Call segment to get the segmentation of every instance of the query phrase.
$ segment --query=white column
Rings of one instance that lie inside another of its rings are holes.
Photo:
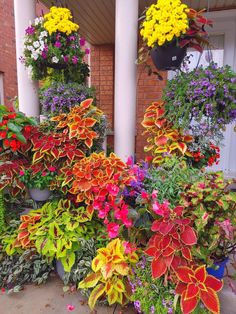
[[[38,82],[32,81],[29,77],[27,70],[24,66],[19,59],[23,54],[23,39],[25,34],[25,30],[29,25],[29,21],[33,22],[35,18],[36,14],[36,0],[14,0],[15,29],[16,43],[17,74],[18,88],[19,110],[23,112],[28,116],[39,116],[39,111],[38,88]]]
[[[135,139],[136,117],[136,66],[135,61],[137,57],[137,47],[138,25],[138,10],[139,0],[116,0],[116,12],[115,35],[115,118],[114,122],[115,140],[115,153],[125,161],[129,155],[133,156],[135,151]]]

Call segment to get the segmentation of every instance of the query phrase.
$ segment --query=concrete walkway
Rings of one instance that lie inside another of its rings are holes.
[[[77,292],[71,293],[63,293],[63,283],[59,278],[55,277],[50,279],[50,281],[45,284],[38,286],[30,285],[25,287],[25,289],[21,292],[8,295],[0,292],[0,314],[66,314],[70,313],[75,314],[88,314],[92,313],[101,314],[113,314],[114,307],[96,307],[96,311],[91,312],[91,311],[87,305],[86,299]],[[115,314],[133,314],[136,312],[131,308],[125,309],[121,309],[117,307]],[[67,303],[72,305],[76,308],[71,312],[67,310]]]

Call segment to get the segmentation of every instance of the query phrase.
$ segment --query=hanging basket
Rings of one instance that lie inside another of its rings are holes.
[[[186,56],[187,48],[186,46],[182,48],[176,45],[176,42],[173,42],[166,46],[159,46],[151,50],[151,57],[154,64],[158,70],[174,70],[180,68],[182,62],[185,56]]]
[[[68,64],[62,63],[54,63],[46,62],[45,66],[46,64],[46,68],[47,67],[60,70],[65,69],[68,67]]]

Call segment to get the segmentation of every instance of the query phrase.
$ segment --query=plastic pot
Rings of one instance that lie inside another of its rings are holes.
[[[29,193],[32,199],[36,201],[45,201],[50,197],[51,193],[52,192],[48,189],[45,189],[41,190],[37,188],[29,188]]]

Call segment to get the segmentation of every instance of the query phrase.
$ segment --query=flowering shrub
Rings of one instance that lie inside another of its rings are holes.
[[[11,110],[4,106],[0,104],[0,154],[7,150],[12,152],[16,152],[26,140],[25,136],[23,135],[23,131],[30,132],[32,125],[36,125],[35,119],[28,118],[22,113]]]
[[[71,12],[65,8],[52,7],[49,13],[42,17],[36,19],[33,24],[28,27],[25,32],[24,49],[24,56],[22,60],[27,68],[28,67],[31,73],[32,78],[38,80],[46,78],[49,74],[57,78],[59,77],[66,82],[71,80],[79,83],[83,83],[89,74],[89,69],[87,64],[83,60],[85,52],[82,48],[85,43],[84,39],[80,38],[77,32],[79,26],[71,21],[72,17]],[[48,72],[48,68],[52,68],[52,70]],[[57,72],[55,69],[61,70]]]
[[[68,83],[68,84],[57,82],[53,82],[49,87],[45,87],[40,90],[40,102],[42,106],[42,113],[49,115],[56,115],[60,113],[68,113],[72,107],[80,104],[84,100],[89,98],[94,97],[94,91],[90,88],[86,87],[86,86],[75,83]]]
[[[138,255],[132,250],[130,250],[126,243],[118,238],[113,240],[105,247],[97,250],[97,256],[93,259],[92,263],[92,267],[93,273],[90,273],[84,280],[79,283],[79,289],[94,288],[90,295],[88,303],[91,309],[93,309],[98,299],[106,295],[109,305],[111,305],[117,302],[123,305],[129,301],[130,297],[129,290],[129,286],[127,278],[128,275],[131,275],[131,265],[135,265],[138,261]]]
[[[183,72],[167,83],[167,86],[164,92],[165,108],[165,115],[174,125],[174,127],[179,127],[194,132],[204,130],[205,135],[210,135],[212,139],[217,130],[222,129],[228,124],[234,122],[236,119],[236,90],[235,85],[236,79],[236,75],[229,66],[219,67],[216,64],[212,63],[206,68],[201,67],[188,73]],[[194,129],[196,122],[198,127]],[[199,134],[193,134],[194,137]],[[201,136],[205,136],[201,132]]]
[[[20,181],[24,183],[27,187],[32,188],[37,188],[41,190],[42,190],[49,187],[49,186],[55,178],[56,174],[56,168],[54,167],[50,167],[46,170],[42,171],[40,166],[42,164],[38,164],[37,166],[33,165],[30,167],[20,171],[19,173]]]
[[[147,141],[149,144],[144,149],[146,152],[151,151],[154,156],[153,163],[162,164],[169,156],[173,155],[176,156],[191,155],[188,149],[187,143],[192,143],[192,137],[183,133],[181,129],[175,129],[172,123],[168,121],[165,117],[165,105],[163,101],[159,101],[151,104],[146,110],[144,115],[144,119],[142,122],[142,126],[147,130],[143,133],[149,135]]]

